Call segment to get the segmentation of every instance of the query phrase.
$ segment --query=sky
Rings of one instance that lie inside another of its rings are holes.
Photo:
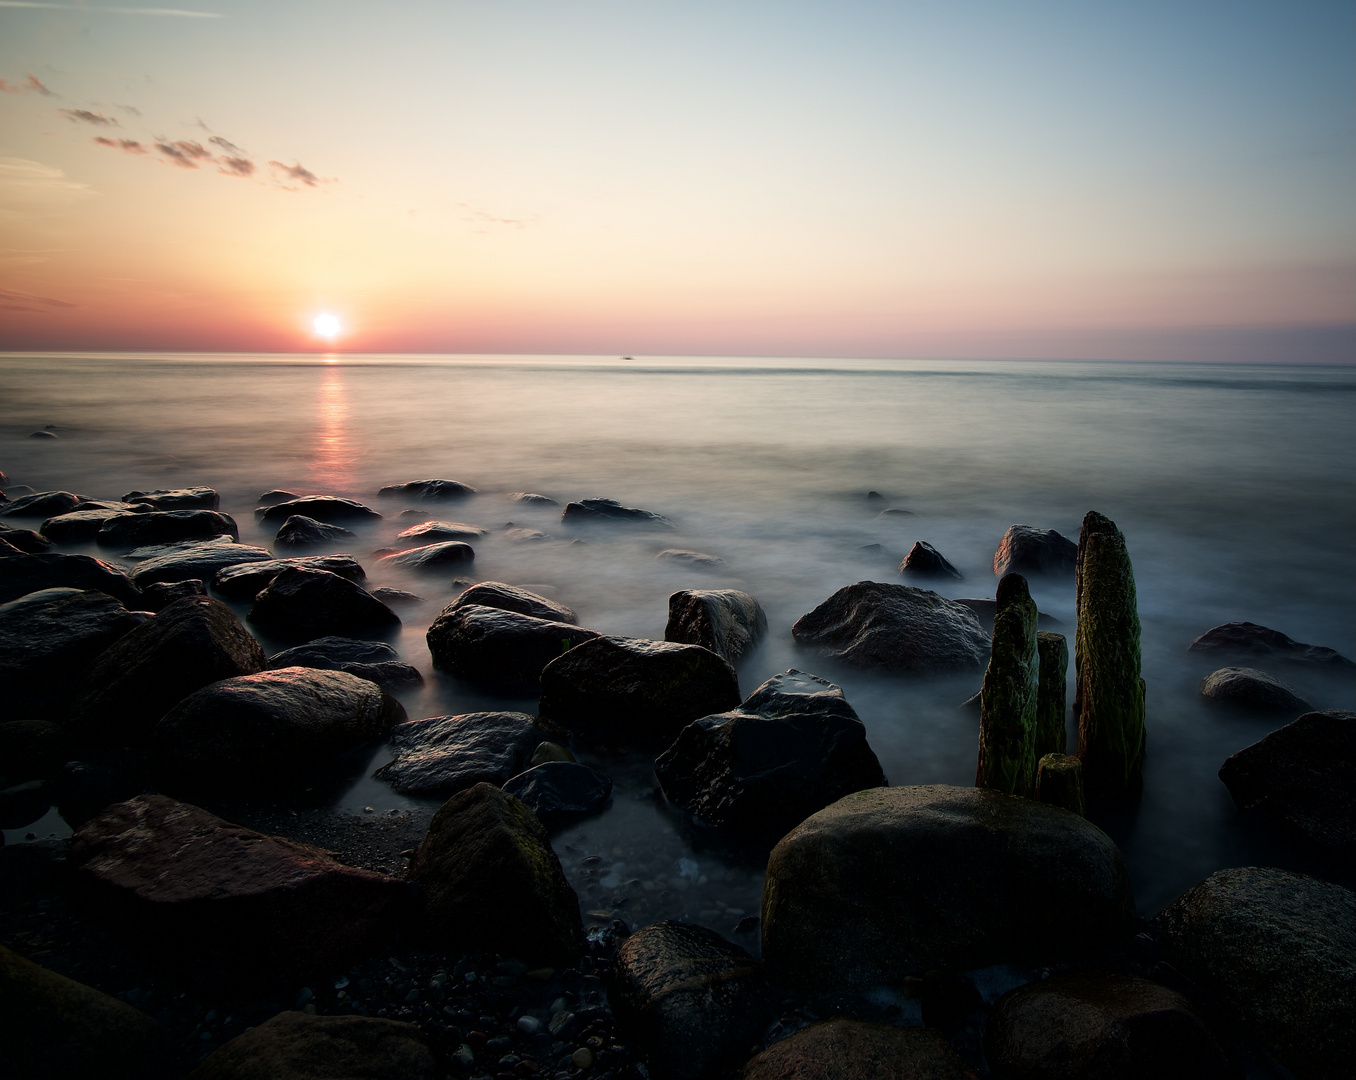
[[[1356,3],[941,0],[436,0],[171,0],[173,8],[0,1],[0,349],[695,354],[872,357],[1017,357],[1356,362]],[[332,339],[314,330],[322,312],[338,321]]]

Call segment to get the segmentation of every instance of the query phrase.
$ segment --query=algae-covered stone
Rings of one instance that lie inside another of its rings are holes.
[[[1068,736],[1065,727],[1067,670],[1069,656],[1067,642],[1062,634],[1038,630],[1037,645],[1039,665],[1034,753],[1038,759],[1049,753],[1065,754]]]
[[[1084,518],[1079,540],[1076,577],[1077,623],[1075,642],[1075,714],[1078,719],[1078,757],[1083,761],[1085,795],[1090,807],[1112,806],[1136,800],[1140,795],[1145,744],[1145,685],[1141,675],[1140,623],[1137,611],[1135,582],[1124,536],[1110,519],[1092,510]]]
[[[902,1027],[839,1016],[807,1026],[763,1051],[745,1065],[739,1080],[929,1080],[975,1080],[976,1075],[940,1033],[925,1027]]]
[[[1037,609],[1023,576],[1009,573],[999,583],[990,658],[981,691],[981,715],[976,786],[990,788],[1009,794],[1034,795],[1036,766],[1034,747],[1037,701]]]
[[[1049,805],[1058,806],[1081,815],[1085,813],[1085,803],[1082,778],[1082,764],[1077,757],[1060,753],[1047,753],[1038,760],[1036,787],[1036,800]]]

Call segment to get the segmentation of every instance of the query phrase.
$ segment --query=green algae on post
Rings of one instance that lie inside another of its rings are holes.
[[[1009,573],[999,582],[990,659],[981,691],[981,716],[976,786],[1029,797],[1034,794],[1036,766],[1034,743],[1037,718],[1037,608],[1023,576]]]

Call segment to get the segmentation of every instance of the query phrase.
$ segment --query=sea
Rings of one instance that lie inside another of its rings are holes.
[[[1238,814],[1217,773],[1226,758],[1290,719],[1212,705],[1197,686],[1222,661],[1186,651],[1193,638],[1222,622],[1248,620],[1356,657],[1356,367],[1171,363],[574,356],[0,353],[0,468],[14,484],[113,499],[135,489],[211,485],[247,543],[269,544],[252,511],[269,489],[357,498],[386,515],[348,547],[367,568],[369,585],[410,589],[427,602],[400,610],[404,625],[391,641],[427,682],[402,697],[410,718],[536,705],[486,693],[431,668],[425,630],[468,581],[497,580],[538,590],[574,608],[583,625],[607,634],[663,638],[669,594],[683,588],[739,588],[756,596],[769,616],[769,637],[737,670],[744,695],[774,674],[795,667],[838,683],[861,718],[890,784],[974,784],[978,715],[958,706],[979,687],[980,674],[917,679],[835,667],[794,644],[790,626],[840,587],[859,580],[902,581],[898,565],[915,540],[933,544],[965,577],[927,585],[950,598],[994,596],[993,552],[1012,523],[1056,530],[1073,540],[1088,509],[1111,516],[1126,536],[1136,578],[1148,699],[1143,799],[1134,809],[1093,818],[1124,851],[1141,915],[1150,915],[1214,871],[1236,865],[1277,865],[1352,883],[1349,872],[1269,823]],[[683,917],[754,947],[764,864],[727,849],[719,838],[663,802],[647,755],[576,748],[580,759],[614,778],[610,808],[552,839],[592,926]],[[469,568],[428,577],[384,568],[372,552],[397,547],[406,508],[488,529]],[[371,774],[392,755],[381,745],[347,774],[304,793],[337,814],[384,814],[437,804],[401,796]],[[665,515],[677,525],[671,534],[591,531],[580,544],[559,520],[566,501],[602,496]],[[1356,680],[1311,670],[1272,669],[1317,708],[1356,708]],[[377,497],[380,486],[430,478],[458,480],[478,490],[465,502],[428,506]],[[1031,578],[1033,596],[1073,640],[1073,579]],[[5,835],[7,844],[70,834],[57,813]],[[671,547],[717,556],[724,567],[708,571],[655,558]],[[514,492],[546,494],[557,507],[512,502]]]

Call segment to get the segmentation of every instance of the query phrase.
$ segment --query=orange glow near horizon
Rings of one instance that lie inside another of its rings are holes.
[[[355,469],[358,453],[349,431],[350,410],[342,369],[337,366],[338,356],[328,355],[325,359],[327,366],[318,390],[317,405],[317,429],[312,461],[308,470],[318,490],[351,490],[355,480]]]

